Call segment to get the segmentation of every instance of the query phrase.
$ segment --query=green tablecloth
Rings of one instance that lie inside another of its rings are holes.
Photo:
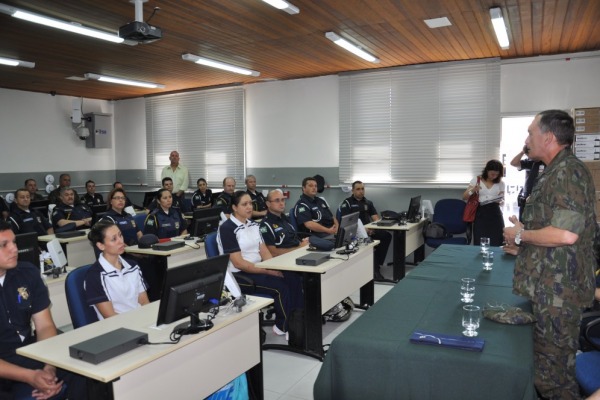
[[[473,246],[441,246],[421,264],[333,341],[325,359],[314,387],[314,399],[462,399],[510,400],[517,399],[536,399],[533,384],[533,358],[532,327],[506,325],[482,319],[478,337],[485,340],[484,352],[473,352],[441,347],[413,344],[409,342],[410,335],[416,330],[456,335],[462,332],[461,320],[462,308],[459,291],[459,281],[471,264],[473,273],[479,274],[475,267]],[[482,282],[476,286],[475,304],[483,306],[488,303],[506,303],[530,310],[529,301],[512,294],[510,283],[495,278],[496,265],[488,278],[479,278]],[[413,276],[422,266],[427,273]],[[500,264],[510,264],[510,259],[504,259]],[[441,268],[438,274],[430,274],[437,268]],[[473,263],[464,261],[472,259]]]

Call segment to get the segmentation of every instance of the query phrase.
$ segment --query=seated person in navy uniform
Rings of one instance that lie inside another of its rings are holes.
[[[115,224],[121,231],[124,241],[127,246],[135,245],[138,243],[138,239],[142,236],[141,228],[137,226],[133,217],[128,213],[124,211],[126,198],[123,189],[113,189],[107,197],[110,207],[101,219],[101,221],[109,221]]]
[[[92,219],[92,211],[84,204],[75,204],[75,197],[74,190],[68,187],[63,187],[60,192],[60,201],[53,210],[52,215],[52,224],[55,230],[58,228],[70,223],[75,223],[76,229],[85,229],[90,227]]]
[[[60,203],[61,199],[60,198],[61,190],[66,187],[71,187],[71,178],[69,174],[60,174],[59,181],[59,186],[49,194],[48,199],[50,204],[56,204]],[[74,204],[79,204],[80,198],[75,189],[72,189],[74,194]]]
[[[252,200],[253,210],[252,219],[261,219],[266,215],[267,211],[266,199],[261,192],[256,191],[256,177],[253,175],[248,175],[245,179],[245,183],[247,188],[247,192],[250,196]]]
[[[13,208],[9,216],[9,221],[13,231],[16,234],[35,232],[38,236],[42,235],[53,234],[54,232],[52,226],[44,215],[36,210],[30,210],[29,207],[31,202],[30,197],[30,192],[24,188],[20,188],[15,193],[15,199]]]
[[[9,212],[9,208],[4,198],[5,197],[0,196],[0,213],[2,220],[6,220],[8,218]]]
[[[18,251],[14,234],[6,221],[0,221],[0,286],[3,294],[0,299],[0,392],[9,395],[11,399],[65,399],[88,399],[85,378],[29,358],[15,354],[18,348],[56,336],[57,330],[50,311],[50,302],[48,290],[40,275],[39,267],[17,260]]]
[[[197,185],[198,189],[194,192],[191,199],[192,209],[212,208],[212,191],[207,188],[207,181],[203,178],[199,178],[197,181]]]
[[[37,187],[37,183],[35,179],[30,178],[25,180],[24,185],[24,186],[30,194],[30,197],[31,201],[38,201],[43,200],[46,198],[37,192],[38,188]]]
[[[167,190],[171,192],[172,198],[172,208],[177,209],[181,213],[185,213],[183,212],[188,211],[184,209],[184,203],[180,197],[173,193],[173,181],[171,177],[166,177],[162,179],[162,188]],[[159,206],[156,198],[148,206],[148,210],[151,211],[155,210]]]
[[[303,193],[294,208],[299,232],[309,232],[319,237],[326,237],[336,234],[338,229],[338,222],[329,207],[325,199],[317,196],[317,182],[315,178],[311,177],[303,178],[302,187]]]
[[[380,218],[374,205],[371,201],[365,198],[365,188],[363,182],[359,181],[355,181],[352,185],[352,195],[343,201],[339,208],[341,217],[355,212],[359,212],[359,217],[364,226],[372,222],[378,221]],[[374,230],[370,229],[366,231],[368,235],[375,240],[379,240],[380,244],[375,248],[375,260],[377,264],[374,267],[375,278],[379,280],[383,279],[380,269],[384,264],[390,243],[392,238],[390,233],[384,230]]]
[[[274,298],[275,316],[275,324],[272,331],[277,335],[284,335],[288,330],[289,321],[293,311],[303,308],[302,281],[299,275],[293,272],[272,270],[256,267],[255,263],[272,258],[272,256],[262,240],[258,224],[251,220],[252,210],[252,204],[250,196],[245,191],[236,191],[232,198],[232,213],[229,219],[221,224],[218,231],[217,241],[220,254],[230,254],[228,270],[236,276],[246,276],[256,284],[251,287],[254,292]],[[250,285],[238,282],[241,290],[244,292],[249,290]]]
[[[285,198],[281,190],[276,189],[269,192],[266,201],[268,212],[262,220],[260,224],[260,231],[264,241],[271,254],[275,257],[304,246],[308,245],[308,238],[300,239],[296,231],[285,214]]]
[[[166,238],[171,238],[180,235],[187,235],[186,224],[180,212],[171,206],[173,201],[171,192],[167,189],[163,188],[157,192],[157,199],[158,207],[149,213],[145,220],[143,234],[155,234],[159,239]]]
[[[136,210],[144,210],[144,208],[143,207],[132,203],[132,202],[126,194],[124,190],[122,182],[116,181],[113,184],[113,189],[122,189],[125,194],[126,199],[125,202],[125,208],[129,207],[133,207],[135,211]]]
[[[86,273],[84,285],[87,305],[93,306],[100,320],[106,318],[135,309],[150,302],[146,291],[147,287],[140,268],[134,259],[121,257],[125,251],[126,243],[119,227],[108,220],[102,220],[93,226],[88,234],[88,238],[95,248],[101,252],[98,259]],[[116,197],[123,197],[121,192]]]
[[[232,197],[235,190],[236,182],[233,177],[226,177],[223,181],[223,190],[217,198],[214,203],[213,208],[220,208],[225,215],[229,217],[232,212],[231,203],[232,205]]]
[[[89,207],[91,207],[95,205],[99,205],[106,204],[101,194],[96,193],[96,185],[94,181],[90,180],[85,182],[86,190],[86,194],[81,197],[81,201]]]

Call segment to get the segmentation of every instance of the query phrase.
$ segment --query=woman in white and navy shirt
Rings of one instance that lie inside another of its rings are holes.
[[[265,244],[259,231],[259,225],[251,219],[253,207],[251,198],[245,191],[236,191],[232,198],[232,213],[229,219],[220,226],[217,239],[220,253],[231,255],[228,270],[237,275],[246,275],[256,284],[254,293],[266,295],[274,299],[275,315],[275,323],[273,330],[275,334],[282,335],[287,332],[289,319],[293,310],[303,308],[302,283],[300,276],[293,272],[270,270],[256,267],[254,263],[273,258]],[[254,290],[254,286],[247,285],[238,280],[241,290],[246,291]]]
[[[92,244],[102,252],[97,260],[88,271],[85,278],[85,291],[87,303],[95,309],[99,319],[107,318],[117,314],[129,311],[149,303],[149,299],[146,291],[147,287],[139,267],[131,258],[126,260],[121,256],[124,252],[126,246],[121,231],[118,226],[109,221],[103,220],[95,224],[89,232],[88,237]]]

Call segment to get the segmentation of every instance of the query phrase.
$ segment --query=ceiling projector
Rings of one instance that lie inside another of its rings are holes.
[[[159,27],[152,26],[145,22],[138,21],[134,21],[119,28],[119,37],[128,40],[145,43],[149,43],[153,42],[162,38],[162,31]]]

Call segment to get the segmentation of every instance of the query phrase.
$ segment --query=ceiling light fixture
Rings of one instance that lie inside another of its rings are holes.
[[[325,37],[333,42],[339,46],[356,55],[362,58],[367,61],[374,63],[379,63],[380,61],[379,59],[363,50],[360,45],[358,46],[341,37],[333,32],[326,32]]]
[[[0,65],[17,66],[25,67],[29,68],[33,68],[35,67],[35,63],[34,62],[30,62],[14,59],[2,57],[0,57]]]
[[[497,39],[499,44],[502,49],[509,49],[509,41],[507,29],[504,20],[501,8],[496,7],[489,9],[490,13],[491,19]]]
[[[68,22],[48,17],[22,10],[0,3],[0,12],[10,15],[16,18],[63,30],[87,36],[109,41],[116,43],[121,43],[125,40],[117,35],[91,28],[85,27],[78,23],[72,22]]]
[[[300,11],[297,7],[290,3],[286,1],[282,0],[261,0],[264,2],[278,9],[284,10],[286,12],[293,15],[294,14],[298,14]]]
[[[138,81],[102,75],[91,73],[87,73],[83,75],[88,79],[111,83],[133,86],[148,88],[164,88],[165,85],[149,82]]]
[[[233,65],[210,59],[194,55],[194,54],[187,53],[182,55],[182,60],[190,61],[199,64],[232,72],[244,75],[253,76],[260,76],[260,72],[244,68],[238,67]]]

